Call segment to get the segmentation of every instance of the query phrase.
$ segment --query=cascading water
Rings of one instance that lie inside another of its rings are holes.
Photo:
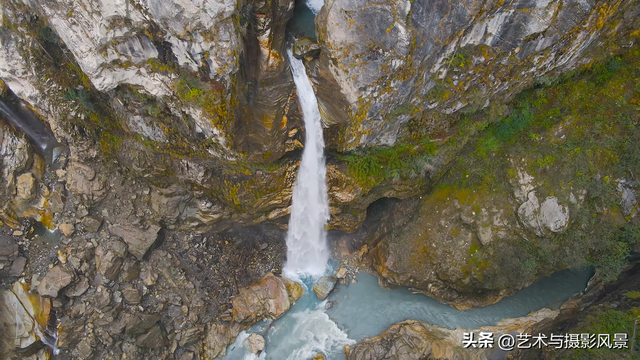
[[[306,3],[307,7],[309,7],[313,13],[317,15],[320,10],[324,4],[324,0],[307,0]]]
[[[339,285],[339,291],[331,294],[328,300],[320,301],[311,290],[314,280],[328,271],[330,252],[327,244],[325,227],[329,217],[323,135],[317,100],[302,61],[295,58],[289,49],[288,56],[305,124],[306,141],[293,193],[291,215],[287,237],[287,259],[283,271],[285,276],[302,282],[305,290],[301,298],[283,315],[272,323],[266,321],[255,324],[249,329],[240,333],[233,344],[228,347],[224,360],[303,360],[312,358],[320,352],[329,360],[345,360],[344,345],[351,345],[364,338],[378,335],[392,324],[408,318],[420,320],[446,327],[460,326],[470,328],[494,324],[505,318],[521,316],[554,302],[566,300],[570,295],[581,290],[590,275],[584,272],[571,275],[559,274],[547,283],[542,281],[528,292],[524,291],[493,306],[469,311],[459,311],[420,294],[413,294],[407,289],[386,290],[379,287],[375,278],[367,274],[359,274],[357,283],[349,286]],[[244,343],[250,333],[264,334],[267,349],[258,356],[252,354]],[[315,15],[325,3],[321,0],[306,0],[305,4]],[[334,306],[327,310],[327,304],[329,300]]]
[[[298,278],[305,276],[317,277],[323,275],[326,269],[330,254],[327,244],[325,227],[329,218],[328,199],[326,181],[326,170],[324,156],[324,145],[320,114],[316,97],[311,84],[307,76],[303,62],[295,58],[289,49],[288,56],[304,120],[306,133],[305,144],[293,193],[291,214],[286,242],[287,248],[287,259],[282,273],[289,277]]]

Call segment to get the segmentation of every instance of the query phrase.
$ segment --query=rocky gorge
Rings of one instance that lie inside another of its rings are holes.
[[[386,287],[407,287],[462,310],[492,304],[561,269],[595,267],[597,274],[586,295],[555,310],[548,309],[497,325],[489,331],[504,333],[580,327],[595,331],[604,320],[595,315],[591,324],[578,323],[574,314],[619,311],[625,322],[639,310],[633,281],[622,285],[617,278],[637,279],[634,264],[640,243],[637,196],[640,161],[638,48],[640,4],[636,1],[446,1],[422,0],[389,2],[326,0],[315,19],[316,37],[292,41],[290,24],[304,1],[235,1],[71,0],[66,2],[1,0],[0,102],[36,116],[65,151],[54,157],[4,116],[0,128],[0,221],[0,314],[3,337],[0,352],[6,358],[43,358],[49,354],[64,358],[215,358],[223,355],[228,344],[256,321],[281,317],[304,291],[300,285],[281,276],[294,183],[305,144],[305,128],[286,52],[290,46],[303,61],[317,97],[324,132],[330,245],[343,273],[331,282],[349,283],[358,271],[371,272]],[[488,358],[491,353],[468,354],[461,347],[460,332],[409,319],[345,349],[348,359]],[[618,297],[602,295],[600,288],[617,289]]]

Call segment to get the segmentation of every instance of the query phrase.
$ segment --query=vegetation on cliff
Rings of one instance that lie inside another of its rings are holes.
[[[547,273],[557,268],[593,265],[601,269],[605,278],[614,279],[625,263],[631,248],[640,243],[640,229],[621,208],[620,182],[624,179],[634,180],[640,165],[640,134],[638,120],[640,77],[638,70],[640,51],[636,49],[593,65],[588,69],[567,74],[553,84],[534,88],[522,93],[515,101],[515,109],[510,115],[491,125],[474,141],[456,161],[451,174],[441,186],[453,185],[479,192],[508,191],[518,176],[513,163],[520,161],[527,173],[543,180],[536,189],[542,195],[557,196],[572,191],[585,191],[586,199],[571,215],[572,223],[566,233],[548,238],[538,238],[518,242],[517,247],[523,249],[522,256],[508,256],[500,260],[521,268],[525,274]]]
[[[631,253],[640,246],[640,225],[637,220],[636,173],[640,166],[640,138],[638,113],[640,94],[640,50],[632,49],[600,63],[596,63],[520,93],[507,107],[460,115],[455,132],[449,135],[433,156],[438,157],[450,151],[452,160],[444,175],[424,198],[419,212],[411,221],[383,239],[370,244],[376,247],[372,253],[374,266],[387,283],[415,287],[445,301],[464,307],[492,303],[511,292],[557,270],[595,266],[605,280],[615,279],[627,262]]]

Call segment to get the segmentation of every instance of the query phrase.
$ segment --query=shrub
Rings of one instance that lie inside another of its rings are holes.
[[[349,173],[362,185],[369,187],[374,186],[389,178],[400,177],[409,177],[419,172],[421,167],[435,151],[435,145],[429,139],[417,142],[397,144],[393,146],[381,147],[353,151],[343,156],[343,158],[348,164]]]

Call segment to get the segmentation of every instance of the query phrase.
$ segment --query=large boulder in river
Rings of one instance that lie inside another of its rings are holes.
[[[265,340],[263,336],[259,334],[255,333],[253,333],[249,335],[249,337],[245,340],[244,344],[247,349],[254,354],[258,355],[264,350],[265,346]]]
[[[314,291],[320,300],[324,300],[331,292],[334,288],[337,282],[337,278],[334,276],[325,276],[316,283],[313,288]]]
[[[240,290],[238,295],[232,299],[233,308],[228,319],[229,324],[214,323],[209,326],[204,341],[205,357],[210,358],[225,356],[226,348],[242,330],[249,328],[252,324],[265,318],[277,318],[289,309],[292,303],[301,297],[303,289],[300,284],[282,277],[278,277],[271,273],[267,273],[260,281]],[[259,348],[259,340],[254,337],[256,349]]]
[[[280,316],[289,309],[293,301],[297,300],[302,293],[298,287],[302,287],[298,284],[289,282],[289,292],[287,289],[287,280],[277,277],[273,273],[268,273],[258,282],[240,290],[238,295],[232,301],[233,308],[232,312],[234,321],[240,323],[251,324],[266,317],[272,318],[276,318]]]

